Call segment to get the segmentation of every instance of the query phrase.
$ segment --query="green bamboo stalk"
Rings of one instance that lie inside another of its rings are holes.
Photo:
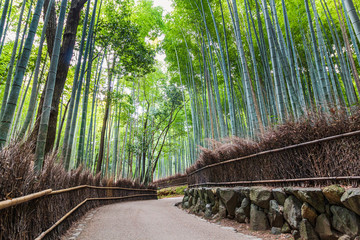
[[[319,89],[320,97],[319,101],[320,100],[322,105],[327,106],[329,99],[328,90],[327,92],[327,87],[325,84],[326,78],[325,80],[325,75],[322,62],[322,59],[319,51],[318,42],[316,38],[315,32],[313,27],[312,18],[310,11],[308,0],[304,0],[305,2],[306,11],[307,15],[311,39],[316,69],[318,86],[322,89]]]
[[[87,39],[86,49],[90,48],[89,58],[88,61],[87,76],[84,94],[83,103],[82,117],[80,131],[80,135],[78,153],[77,162],[77,166],[84,163],[84,151],[85,137],[86,125],[86,121],[88,102],[89,90],[90,86],[90,82],[92,70],[93,56],[95,44],[95,39],[93,39],[93,32],[95,21],[96,14],[97,0],[95,0],[92,18],[90,23],[89,30],[88,41]]]
[[[360,20],[356,10],[354,4],[352,0],[343,0],[343,4],[351,21],[353,25],[354,30],[359,42],[360,42]],[[349,27],[350,29],[350,26]]]
[[[11,135],[13,136],[17,134],[17,131],[19,126],[19,122],[22,114],[22,110],[24,105],[27,94],[31,81],[31,80],[33,76],[34,72],[33,70],[32,72],[27,85],[24,92],[22,97],[20,97],[21,101],[20,105],[19,105],[15,120],[14,124],[13,125],[13,130]]]
[[[42,8],[44,0],[38,0],[30,26],[29,34],[26,39],[24,49],[21,56],[19,63],[15,72],[16,73],[14,79],[13,83],[4,114],[4,116],[1,120],[0,125],[0,147],[1,149],[4,145],[8,136],[15,110],[20,90],[24,77],[24,76],[30,55],[33,44],[35,34],[37,29]]]
[[[345,18],[347,23],[350,35],[353,44],[352,44],[356,54],[359,64],[360,66],[360,52],[359,47],[356,41],[355,34],[352,28],[351,27],[350,23],[349,16],[345,8],[343,8],[345,14]],[[344,6],[344,4],[343,0],[342,0],[343,4]]]
[[[73,122],[72,121],[74,109],[75,102],[77,102],[77,94],[78,88],[81,92],[81,87],[79,88],[79,85],[82,85],[82,82],[79,83],[79,78],[81,66],[82,66],[81,61],[87,61],[86,60],[87,55],[85,55],[84,60],[83,59],[83,54],[85,43],[85,39],[87,35],[86,33],[87,31],[87,25],[88,19],[91,0],[88,0],[86,9],[85,14],[82,32],[82,35],[80,43],[78,60],[77,63],[74,76],[72,89],[69,106],[64,136],[62,151],[62,159],[66,170],[69,166],[69,162],[67,156],[68,148],[69,150],[72,146],[72,142],[70,145],[70,134],[72,127]]]
[[[54,90],[59,57],[60,53],[61,43],[61,39],[63,31],[64,25],[67,2],[67,0],[62,0],[60,10],[59,18],[56,32],[55,37],[54,44],[49,71],[49,74],[46,89],[43,106],[43,112],[41,115],[39,130],[36,147],[36,158],[34,167],[37,172],[41,171],[43,166],[45,151],[46,140],[48,129],[49,120],[52,101]]]
[[[5,44],[5,40],[7,33],[9,25],[9,23],[12,21],[10,20],[13,0],[11,0],[10,6],[9,9],[7,16],[7,19],[5,29],[2,34],[2,36],[0,36],[1,43],[0,50],[0,57],[1,57],[4,44]]]
[[[250,52],[253,64],[253,68],[254,72],[256,87],[257,99],[258,99],[262,122],[263,122],[266,127],[268,124],[267,113],[266,113],[264,97],[263,96],[259,76],[254,46],[253,42],[253,38],[251,28],[249,12],[248,5],[248,1],[245,0],[245,6],[246,18],[248,27],[247,36],[249,44]]]
[[[275,89],[276,94],[275,95],[277,100],[278,110],[279,110],[278,114],[280,122],[284,121],[286,117],[286,111],[283,94],[284,95],[283,89],[282,89],[279,77],[278,62],[276,54],[275,45],[273,36],[273,32],[271,28],[271,22],[270,17],[268,11],[266,0],[262,0],[263,13],[264,13],[266,29],[267,30],[269,46],[270,50],[271,60],[273,68],[274,75]]]
[[[34,77],[30,99],[26,117],[24,122],[22,128],[19,133],[18,139],[23,139],[24,136],[30,124],[32,116],[33,116],[36,105],[37,94],[38,90],[37,86],[38,86],[39,73],[41,61],[42,52],[45,39],[45,35],[49,19],[50,14],[50,10],[54,2],[54,0],[50,0],[48,9],[47,10],[44,21],[44,25],[42,31],[38,52],[37,58],[36,60]],[[43,67],[45,67],[46,59],[47,61],[48,54],[46,54],[45,62],[44,63]]]
[[[3,32],[6,18],[10,2],[9,0],[5,0],[2,13],[0,21],[0,40],[3,36]]]
[[[1,107],[0,115],[0,119],[2,118],[4,113],[7,101],[10,88],[13,75],[13,73],[18,46],[19,38],[20,34],[20,30],[22,26],[22,24],[23,16],[26,4],[26,0],[23,0],[18,23],[14,42],[13,48],[9,65],[9,67],[7,70],[7,75],[4,92]],[[29,12],[30,14],[31,9],[30,7]]]

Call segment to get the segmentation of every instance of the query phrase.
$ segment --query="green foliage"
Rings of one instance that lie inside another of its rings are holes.
[[[118,59],[119,64],[116,68],[116,73],[123,75],[127,75],[132,74],[136,76],[141,76],[146,74],[152,70],[152,66],[154,63],[154,52],[150,47],[145,45],[143,41],[140,40],[140,35],[138,27],[133,23],[132,23],[130,18],[131,14],[129,2],[125,1],[108,1],[103,10],[103,15],[100,19],[98,25],[97,40],[101,47],[113,51]]]

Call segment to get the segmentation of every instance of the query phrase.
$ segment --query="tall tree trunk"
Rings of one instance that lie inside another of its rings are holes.
[[[84,155],[85,136],[86,126],[86,122],[88,103],[90,84],[91,76],[92,72],[93,54],[95,46],[95,40],[93,37],[93,32],[95,20],[96,12],[97,0],[95,0],[95,6],[94,6],[92,18],[90,23],[88,39],[86,48],[90,48],[89,51],[90,51],[88,61],[87,75],[85,88],[83,100],[82,119],[81,122],[80,133],[79,146],[78,151],[77,166],[82,163],[84,163],[83,159]]]
[[[102,172],[101,171],[104,154],[105,140],[105,138],[107,123],[109,116],[110,107],[111,101],[111,86],[113,74],[113,70],[115,66],[116,60],[114,55],[112,66],[109,70],[108,75],[108,88],[106,100],[105,113],[104,115],[102,128],[101,133],[101,138],[100,143],[98,160],[97,164],[96,173]]]
[[[90,6],[90,1],[88,1],[85,13],[84,21],[83,25],[82,34],[79,50],[79,54],[77,62],[73,81],[73,85],[71,95],[69,107],[69,112],[67,116],[66,124],[63,143],[62,150],[62,159],[65,164],[65,168],[67,164],[66,154],[71,147],[72,146],[69,146],[70,143],[69,139],[72,126],[72,119],[74,110],[74,106],[77,100],[77,91],[79,87],[79,77],[81,66],[82,66],[83,52],[85,44],[85,39],[87,35],[86,33],[87,31],[87,25]],[[85,55],[84,62],[86,58],[86,56]]]
[[[62,131],[65,120],[66,115],[68,110],[68,105],[69,107],[70,100],[69,100],[65,107],[65,108],[62,120],[61,121],[59,124],[59,130],[57,139],[56,144],[54,150],[54,151],[58,151],[59,146],[60,142],[61,136]],[[61,118],[61,113],[60,116]]]
[[[36,155],[35,166],[34,166],[37,171],[41,171],[43,164],[45,153],[45,146],[46,142],[49,123],[50,113],[52,101],[55,89],[56,74],[58,66],[61,44],[61,37],[63,33],[64,24],[67,4],[67,0],[62,0],[60,10],[58,25],[55,36],[49,71],[48,80],[46,86],[45,96],[43,103],[43,108],[44,110],[41,115],[39,128],[36,147]]]
[[[55,86],[54,91],[51,108],[48,130],[45,150],[45,154],[49,152],[53,147],[56,135],[57,121],[60,99],[62,95],[71,61],[76,40],[77,29],[80,21],[80,14],[87,0],[72,0],[68,15],[66,20],[66,24],[63,37],[62,46],[61,45],[59,60],[57,69]],[[55,6],[53,6],[51,10],[51,14],[49,23],[46,34],[46,37],[49,55],[51,56],[54,43],[54,38],[56,30],[56,15]],[[31,142],[35,141],[39,130],[39,120],[35,122],[35,126],[29,138]],[[40,101],[36,119],[39,119],[43,111],[43,105],[45,92],[43,91]],[[45,3],[44,11],[46,12],[48,6]],[[47,4],[49,1],[50,0],[45,0]]]

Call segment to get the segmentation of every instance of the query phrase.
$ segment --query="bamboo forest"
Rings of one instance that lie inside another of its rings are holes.
[[[311,113],[344,111],[345,116],[358,106],[360,94],[360,11],[360,2],[353,0],[87,0],[0,0],[0,97],[1,101],[0,124],[0,145],[3,152],[13,148],[30,148],[33,156],[32,166],[35,172],[41,172],[50,156],[68,172],[80,167],[92,174],[115,179],[127,178],[144,184],[173,175],[185,173],[186,169],[195,163],[202,151],[225,139],[238,138],[255,140],[272,128],[289,121],[296,122]],[[163,2],[168,2],[168,9],[164,10]]]

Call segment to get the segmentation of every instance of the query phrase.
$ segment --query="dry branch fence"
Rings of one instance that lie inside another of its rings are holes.
[[[152,183],[156,186],[161,189],[170,187],[181,186],[187,185],[188,183],[186,174],[177,174],[166,178],[160,179]]]
[[[156,189],[142,189],[118,187],[103,187],[97,186],[83,185],[54,191],[50,189],[20,197],[3,201],[0,202],[0,239],[58,239],[64,231],[70,226],[72,222],[82,215],[88,210],[97,206],[109,203],[130,200],[140,200],[157,199]]]
[[[360,184],[360,131],[355,131],[279,148],[263,151],[233,159],[222,161],[215,159],[209,160],[216,163],[214,163],[196,168],[193,167],[188,173],[188,179],[189,187],[210,186],[262,185],[281,186],[317,186],[337,183],[358,187]],[[220,155],[231,155],[234,150],[230,145],[219,150],[215,153],[210,151],[204,152],[201,158],[215,158]]]
[[[61,235],[68,229],[71,224],[86,213],[90,209],[102,205],[110,203],[128,200],[139,200],[156,199],[156,189],[152,186],[146,187],[126,179],[122,179],[115,181],[112,179],[101,178],[100,174],[94,175],[89,171],[84,171],[81,167],[75,170],[69,172],[65,171],[61,164],[56,164],[57,159],[55,154],[47,156],[43,170],[38,174],[33,171],[33,166],[34,156],[33,152],[34,146],[17,143],[9,146],[0,151],[0,202],[0,240],[17,239],[25,240],[30,239],[35,239],[45,231],[45,239],[59,239]]]

